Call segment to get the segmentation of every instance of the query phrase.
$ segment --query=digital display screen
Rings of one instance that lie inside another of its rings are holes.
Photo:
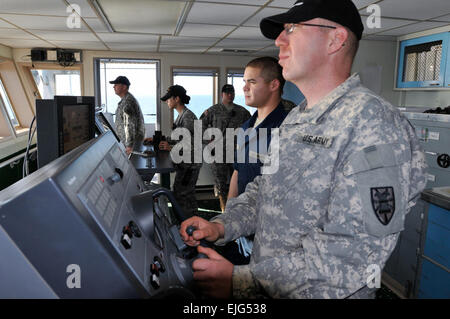
[[[64,105],[62,114],[63,120],[63,154],[64,154],[72,150],[90,140],[90,126],[91,124],[89,119],[90,111],[90,105]]]

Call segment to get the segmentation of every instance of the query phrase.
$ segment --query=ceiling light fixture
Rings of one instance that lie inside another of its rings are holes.
[[[187,2],[186,3],[180,16],[177,22],[177,24],[173,35],[176,36],[178,36],[184,26],[185,23],[188,15],[193,5],[194,1],[192,0],[191,0]]]
[[[88,0],[88,2],[96,13],[97,15],[102,21],[110,33],[114,33],[115,31],[112,26],[108,19],[104,13],[103,10],[97,0]]]

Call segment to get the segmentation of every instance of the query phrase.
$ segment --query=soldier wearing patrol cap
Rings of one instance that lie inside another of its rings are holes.
[[[233,85],[225,84],[222,88],[222,102],[209,107],[201,116],[203,130],[210,128],[217,128],[222,132],[223,140],[223,151],[224,157],[221,162],[214,162],[211,167],[213,172],[215,185],[214,184],[216,194],[219,198],[222,211],[224,211],[228,194],[230,181],[233,171],[233,163],[227,163],[225,158],[227,141],[226,138],[226,129],[231,128],[235,129],[241,127],[243,123],[247,121],[251,116],[249,112],[243,107],[234,103],[235,91]]]
[[[139,104],[135,98],[129,91],[130,82],[126,76],[118,76],[115,80],[108,82],[115,85],[113,87],[116,95],[121,98],[116,111],[116,115],[115,124],[117,133],[122,143],[125,145],[127,154],[130,154],[133,149],[136,150],[140,147],[145,135],[144,118]]]
[[[196,214],[198,210],[198,204],[195,195],[195,188],[198,178],[200,169],[202,164],[194,162],[194,123],[197,119],[194,113],[185,106],[190,103],[190,96],[187,95],[185,88],[179,85],[173,85],[168,88],[167,93],[160,100],[166,102],[170,110],[177,110],[178,116],[173,124],[172,130],[179,128],[183,128],[188,130],[191,136],[190,143],[190,149],[191,153],[188,161],[175,164],[176,172],[173,188],[174,197],[186,213]],[[174,141],[168,138],[168,141],[161,141],[159,145],[159,149],[169,151],[171,151],[173,146],[179,143],[183,143],[183,140],[178,141]]]
[[[239,197],[229,200],[225,213],[208,222],[196,217],[181,224],[180,233],[189,245],[196,245],[201,238],[221,244],[243,235],[256,234],[249,266],[234,266],[211,249],[199,247],[198,251],[207,255],[210,259],[197,259],[193,264],[194,278],[204,293],[214,297],[256,298],[261,297],[286,298],[366,298],[375,296],[371,280],[374,268],[382,269],[396,245],[400,233],[404,228],[405,216],[418,198],[426,183],[425,172],[426,166],[425,157],[413,128],[402,114],[387,101],[361,85],[359,75],[349,75],[363,30],[363,25],[358,11],[350,0],[298,0],[288,12],[263,19],[259,26],[266,37],[273,39],[280,50],[279,55],[284,77],[295,84],[305,96],[305,101],[291,111],[280,127],[279,146],[271,145],[271,153],[279,153],[279,170],[273,174],[264,174],[253,181]],[[184,231],[189,224],[197,228],[191,237]]]

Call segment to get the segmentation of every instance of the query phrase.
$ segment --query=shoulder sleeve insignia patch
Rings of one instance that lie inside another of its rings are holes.
[[[390,221],[391,221],[395,211],[395,198],[394,191],[393,187],[379,187],[370,189],[371,193],[371,199],[372,207],[377,218],[383,225],[388,225]]]

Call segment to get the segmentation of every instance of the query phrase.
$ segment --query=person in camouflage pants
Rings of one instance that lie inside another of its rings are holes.
[[[233,85],[227,84],[222,87],[222,102],[209,107],[201,116],[203,130],[210,128],[217,128],[222,132],[223,140],[223,158],[222,163],[216,162],[212,163],[212,169],[214,177],[216,196],[219,196],[222,213],[224,211],[228,195],[230,179],[233,172],[233,163],[227,163],[225,158],[227,141],[226,138],[226,129],[231,128],[236,129],[241,127],[243,123],[247,121],[251,115],[244,107],[233,103],[235,95],[235,91]]]
[[[206,296],[226,298],[373,298],[377,280],[373,281],[374,269],[378,269],[378,277],[397,243],[400,233],[404,229],[405,216],[415,204],[426,184],[426,159],[414,129],[402,113],[388,102],[362,85],[358,74],[349,74],[364,29],[360,14],[351,0],[299,0],[288,12],[263,19],[260,24],[261,31],[267,38],[276,39],[284,78],[294,83],[304,94],[305,100],[290,112],[280,127],[278,143],[271,142],[268,163],[262,167],[262,175],[255,178],[240,196],[229,199],[225,213],[207,221],[197,217],[184,221],[180,228],[181,237],[188,245],[195,246],[203,238],[219,246],[243,235],[255,235],[251,259],[249,265],[235,266],[212,249],[199,246],[198,252],[207,255],[208,259],[200,258],[193,262],[194,280]],[[268,171],[270,164],[275,158],[279,155],[278,170]],[[196,229],[191,236],[186,233],[186,228],[192,224]]]
[[[114,91],[121,98],[116,111],[116,117],[115,122],[116,132],[122,142],[125,146],[127,154],[129,154],[134,150],[139,150],[145,136],[144,118],[139,104],[133,95],[128,91],[129,89],[130,83],[127,77],[123,76],[119,76],[113,81],[108,82],[114,85]]]
[[[181,85],[174,85],[169,88],[165,96],[160,99],[166,102],[170,110],[175,109],[179,114],[174,123],[173,130],[177,128],[184,128],[188,130],[191,136],[191,155],[189,161],[174,164],[176,168],[176,173],[173,188],[173,193],[175,198],[184,211],[195,215],[198,210],[198,204],[195,195],[195,188],[202,163],[194,163],[193,149],[194,122],[197,118],[194,113],[184,105],[190,102],[190,97],[186,95],[186,91]],[[162,150],[170,151],[177,143],[181,143],[181,141],[173,141],[169,138],[168,141],[161,141],[158,147]]]

